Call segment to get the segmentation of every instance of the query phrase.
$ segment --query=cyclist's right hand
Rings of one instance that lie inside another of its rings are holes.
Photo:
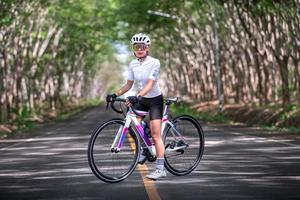
[[[115,93],[113,94],[108,94],[106,97],[106,101],[109,102],[113,102],[111,101],[117,97],[117,95]]]

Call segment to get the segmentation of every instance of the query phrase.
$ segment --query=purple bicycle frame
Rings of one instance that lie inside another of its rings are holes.
[[[130,125],[131,121],[133,121],[136,129],[146,145],[149,147],[153,145],[151,141],[145,132],[141,124],[137,121],[136,116],[130,109],[129,110],[126,116],[125,121],[126,119],[125,125],[122,130],[120,139],[118,143],[117,147],[119,150],[122,146],[126,136],[128,129]]]

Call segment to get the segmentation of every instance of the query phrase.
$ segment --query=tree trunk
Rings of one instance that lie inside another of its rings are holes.
[[[8,100],[8,93],[7,89],[8,85],[8,72],[7,55],[5,49],[3,49],[1,53],[2,53],[2,58],[3,58],[2,62],[2,66],[1,69],[2,73],[1,73],[3,77],[1,80],[3,88],[3,90],[1,90],[2,94],[1,95],[1,121],[3,122],[7,122],[10,118],[10,106]]]

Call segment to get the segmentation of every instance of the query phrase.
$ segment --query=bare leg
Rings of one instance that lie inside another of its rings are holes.
[[[164,169],[164,156],[165,150],[163,142],[161,135],[161,120],[159,119],[155,119],[157,120],[151,120],[150,122],[150,126],[152,138],[155,144],[157,160],[156,161],[156,170],[150,174],[146,176],[147,178],[155,180],[166,176],[166,173]]]
[[[150,120],[150,128],[153,141],[155,145],[156,150],[156,154],[157,158],[164,158],[165,149],[161,135],[161,125],[162,121],[160,119]]]

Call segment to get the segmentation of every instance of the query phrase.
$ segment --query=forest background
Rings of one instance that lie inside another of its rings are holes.
[[[189,0],[181,1],[106,0],[0,0],[0,132],[9,133],[19,128],[30,127],[34,124],[56,118],[64,113],[72,113],[90,105],[98,105],[106,94],[119,87],[125,80],[124,72],[129,60],[133,58],[129,41],[132,35],[139,32],[148,33],[152,39],[151,54],[161,60],[160,84],[165,96],[179,96],[182,103],[174,112],[192,112],[202,120],[234,123],[239,122],[251,125],[256,124],[271,127],[287,128],[298,133],[300,129],[300,5],[300,0],[250,0],[246,1],[238,0]]]

